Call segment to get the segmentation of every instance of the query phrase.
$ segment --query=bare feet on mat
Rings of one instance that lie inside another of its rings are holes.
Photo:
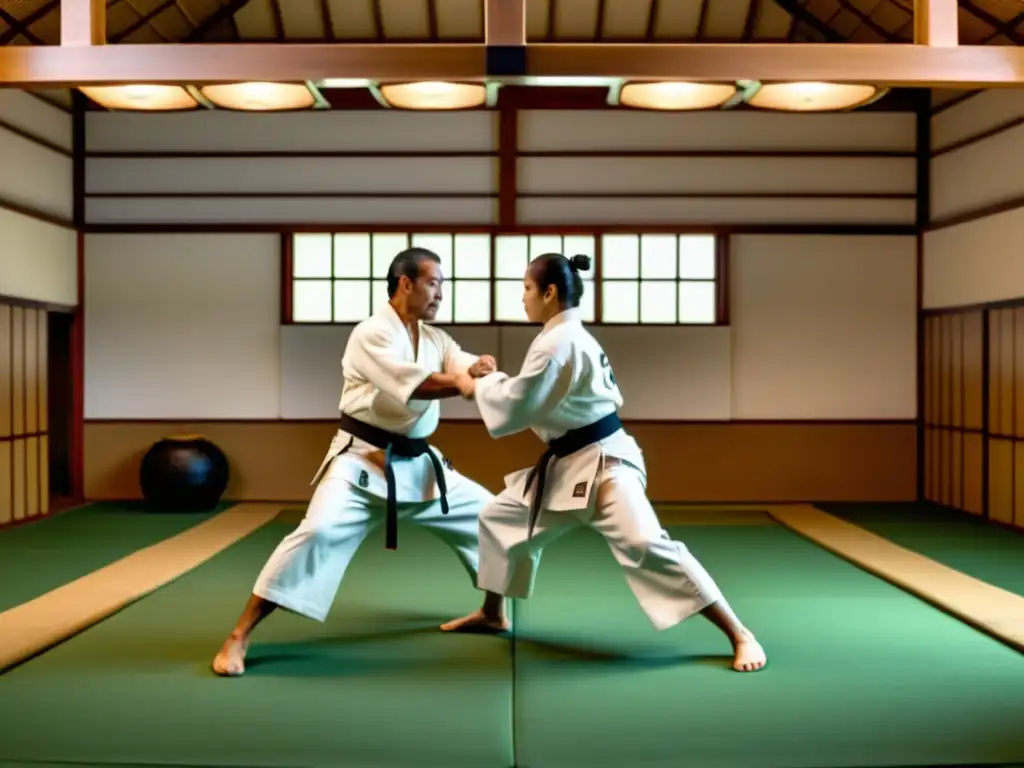
[[[441,625],[441,631],[452,632],[499,633],[509,630],[510,624],[505,616],[486,615],[482,610],[478,610],[469,615],[453,620]]]
[[[753,635],[747,630],[742,635],[734,641],[734,656],[733,669],[742,672],[750,672],[762,669],[767,663],[766,653]]]
[[[245,669],[245,659],[248,643],[246,641],[229,636],[213,661],[212,666],[214,673],[220,676],[241,676]]]

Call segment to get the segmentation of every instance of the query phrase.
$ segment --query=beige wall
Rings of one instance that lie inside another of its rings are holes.
[[[642,232],[651,227],[744,229],[727,240],[729,323],[722,326],[592,326],[613,364],[626,401],[621,413],[647,452],[652,497],[663,500],[909,499],[915,494],[915,236],[867,234],[914,222],[914,115],[874,111],[829,115],[786,115],[751,111],[668,114],[605,110],[599,113],[538,110],[518,114],[514,227],[567,233]],[[85,484],[90,498],[136,496],[138,459],[152,441],[167,433],[200,431],[222,444],[236,471],[229,493],[237,498],[303,499],[337,416],[341,358],[350,325],[281,325],[281,236],[254,228],[331,231],[331,226],[478,231],[509,224],[507,165],[499,162],[500,118],[495,112],[424,114],[381,111],[265,115],[211,112],[176,115],[90,114],[86,167],[86,220],[104,230],[86,235]],[[444,423],[435,439],[467,473],[497,490],[505,472],[534,462],[539,446],[531,436],[490,441],[471,402],[444,402]],[[505,370],[517,370],[535,330],[524,325],[448,325],[457,340],[471,350],[494,352]],[[762,230],[781,224],[837,234],[766,234]]]
[[[75,229],[53,222],[71,222],[73,197],[71,148],[72,144],[71,114],[35,96],[16,90],[0,89],[0,195],[0,296],[71,306],[77,305],[77,250]]]
[[[923,306],[927,309],[959,307],[1024,297],[1024,260],[1019,251],[1024,232],[1024,210],[1019,206],[1024,197],[1024,181],[1016,170],[1024,145],[1024,91],[996,89],[981,92],[942,111],[932,117],[931,208],[932,223],[944,225],[926,233],[924,244]]]

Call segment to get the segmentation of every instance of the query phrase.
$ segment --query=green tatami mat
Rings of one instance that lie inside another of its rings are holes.
[[[1024,760],[1024,656],[779,526],[690,526],[669,528],[709,569],[740,616],[765,644],[770,666],[757,673],[732,672],[727,640],[700,616],[662,633],[655,632],[639,609],[605,543],[589,529],[570,533],[544,551],[534,597],[516,604],[516,737],[518,764],[524,768],[594,768],[598,766],[781,768],[850,766],[963,765]]]
[[[479,606],[480,597],[453,553],[430,533],[402,526],[397,553],[383,550],[383,525],[369,537],[357,554],[325,626],[281,611],[269,617],[255,634],[247,675],[236,679],[216,678],[208,666],[236,619],[267,556],[292,526],[271,523],[171,584],[62,645],[0,676],[0,762],[26,760],[78,763],[227,766],[285,766],[367,768],[414,766],[511,766],[511,656],[508,638],[440,633],[439,623]]]
[[[95,503],[0,532],[0,612],[38,597],[133,553],[184,531],[233,505],[223,502],[210,513],[156,513],[147,511],[141,503]]]
[[[1024,596],[1024,535],[968,514],[930,504],[856,504],[823,503],[814,505],[822,510],[884,538],[898,545],[926,556],[949,567],[1016,594]]]

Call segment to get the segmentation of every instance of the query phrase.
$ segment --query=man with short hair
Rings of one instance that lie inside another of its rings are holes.
[[[464,373],[476,378],[497,370],[494,357],[467,354],[445,331],[422,322],[435,319],[442,297],[443,276],[438,255],[424,248],[410,248],[395,256],[387,276],[388,303],[352,330],[342,360],[343,383],[340,426],[312,482],[317,486],[303,520],[279,545],[261,571],[240,619],[211,664],[219,676],[243,675],[250,634],[258,623],[278,607],[324,622],[351,559],[369,532],[385,518],[387,548],[397,547],[397,521],[401,518],[429,529],[454,550],[476,587],[478,564],[478,515],[494,495],[454,470],[449,461],[426,442],[439,423],[440,399],[461,396],[455,377]],[[507,621],[488,629],[502,632]],[[503,598],[490,594],[486,604]]]

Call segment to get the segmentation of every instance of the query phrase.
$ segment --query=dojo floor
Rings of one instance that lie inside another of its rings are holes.
[[[595,768],[817,766],[1003,765],[1024,762],[1024,655],[817,546],[760,513],[669,526],[701,558],[770,652],[770,668],[749,676],[728,671],[727,643],[699,618],[661,634],[650,629],[601,539],[588,531],[572,533],[546,550],[534,599],[516,605],[513,638],[445,635],[435,631],[439,622],[476,607],[478,598],[452,554],[429,534],[403,526],[396,554],[383,550],[382,528],[359,551],[325,626],[279,612],[262,626],[251,651],[249,673],[239,680],[216,679],[207,664],[235,619],[262,562],[292,524],[285,518],[266,525],[196,569],[81,634],[0,675],[0,765],[262,766]],[[0,534],[0,609],[26,600],[189,524],[188,519],[100,505]],[[828,507],[829,511],[914,550],[1009,590],[1024,594],[1024,536],[921,508]]]

